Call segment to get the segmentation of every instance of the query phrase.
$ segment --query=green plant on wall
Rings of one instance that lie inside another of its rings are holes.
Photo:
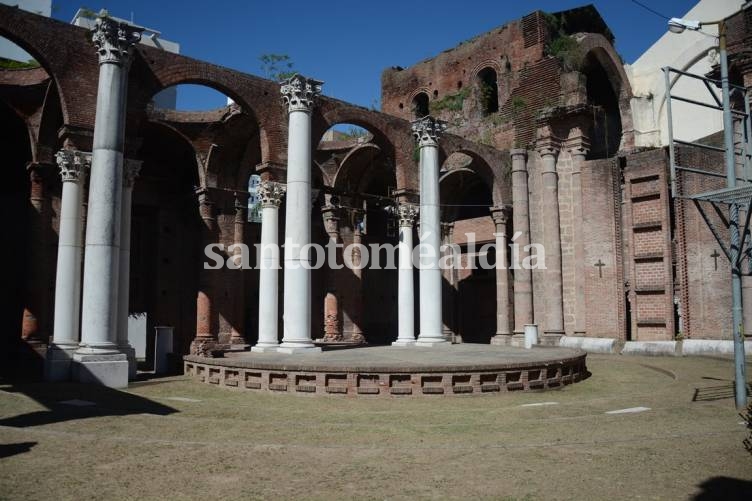
[[[468,89],[464,89],[454,94],[448,95],[440,99],[429,102],[429,109],[431,113],[437,113],[444,110],[451,111],[462,111],[465,100],[469,93]]]
[[[488,110],[492,108],[492,104],[498,99],[496,95],[497,89],[491,84],[481,80],[479,83],[479,93],[481,108],[483,110]]]
[[[4,58],[0,58],[0,68],[5,69],[31,69],[40,67],[40,65],[35,59],[30,59],[26,62],[17,61]]]
[[[264,54],[259,57],[261,64],[262,70],[266,78],[277,81],[282,81],[296,74],[293,63],[289,55],[283,54],[271,54]]]
[[[584,60],[584,53],[576,39],[568,35],[562,35],[550,42],[547,47],[547,54],[553,56],[560,60],[565,70],[570,71],[578,70],[582,67]]]

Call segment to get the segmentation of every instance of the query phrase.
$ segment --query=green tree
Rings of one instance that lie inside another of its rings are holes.
[[[283,54],[275,54],[271,53],[262,55],[258,58],[261,62],[261,67],[265,77],[277,81],[281,81],[291,77],[296,73],[293,63],[289,55]]]

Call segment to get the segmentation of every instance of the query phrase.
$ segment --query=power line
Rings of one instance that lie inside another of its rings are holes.
[[[660,17],[666,20],[670,20],[670,17],[663,14],[655,10],[641,2],[637,0],[629,0],[633,3],[639,6],[655,15]]]

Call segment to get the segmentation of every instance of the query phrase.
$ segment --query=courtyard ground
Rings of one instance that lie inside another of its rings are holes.
[[[752,457],[741,444],[748,432],[732,404],[732,361],[707,358],[654,358],[588,355],[589,380],[554,391],[470,397],[381,398],[313,397],[265,394],[217,388],[178,377],[136,382],[125,392],[71,384],[0,384],[0,499],[278,499],[282,498],[443,499],[752,499]]]

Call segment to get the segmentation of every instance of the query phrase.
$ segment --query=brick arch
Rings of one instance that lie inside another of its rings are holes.
[[[506,168],[509,164],[500,151],[470,142],[456,136],[447,136],[439,140],[440,162],[442,166],[453,153],[461,153],[469,156],[473,160],[468,168],[477,174],[483,181],[491,192],[494,205],[501,205],[511,200],[511,179],[506,174]]]
[[[397,189],[410,188],[417,182],[417,178],[414,174],[415,164],[412,155],[414,146],[410,123],[400,118],[355,106],[331,99],[326,98],[321,100],[320,106],[314,109],[312,138],[314,149],[326,131],[334,125],[350,123],[362,127],[375,136],[373,141],[381,148],[383,153],[394,162]]]
[[[482,61],[475,65],[471,71],[472,78],[477,79],[480,72],[485,69],[489,68],[493,69],[496,73],[498,80],[505,71],[502,68],[500,63],[493,59],[487,59]]]
[[[152,78],[140,95],[140,106],[144,107],[154,94],[166,88],[181,84],[196,84],[206,86],[225,94],[238,104],[257,123],[261,140],[261,152],[262,162],[282,164],[286,163],[286,119],[280,99],[280,89],[278,83],[201,61],[139,45],[139,53]]]
[[[382,150],[378,145],[371,143],[365,143],[352,148],[343,159],[335,173],[331,182],[332,187],[341,189],[347,186],[347,181],[359,181],[365,176],[365,172],[361,171],[355,171],[355,166],[352,165],[363,152],[371,151],[373,155],[378,155]]]
[[[157,119],[148,119],[146,122],[154,126],[165,128],[167,132],[175,135],[185,142],[195,154],[196,160],[196,166],[197,170],[196,174],[201,187],[207,187],[205,167],[203,165],[204,163],[197,152],[193,143],[187,136],[178,129],[170,124],[169,122]]]
[[[630,148],[634,143],[634,136],[630,101],[633,95],[630,83],[625,71],[620,57],[613,46],[602,34],[589,33],[582,36],[579,43],[584,55],[583,62],[590,56],[602,67],[606,73],[617,98],[622,124],[622,134],[621,149]]]
[[[57,89],[64,123],[82,127],[89,127],[93,124],[94,106],[87,106],[82,102],[86,97],[87,85],[81,85],[82,79],[94,78],[93,88],[96,89],[96,77],[98,73],[98,63],[95,49],[86,31],[61,22],[30,14],[18,8],[0,4],[0,35],[17,45],[27,52],[37,61],[54,83]],[[75,65],[71,65],[70,54],[87,54],[91,54],[90,58],[76,58]]]

